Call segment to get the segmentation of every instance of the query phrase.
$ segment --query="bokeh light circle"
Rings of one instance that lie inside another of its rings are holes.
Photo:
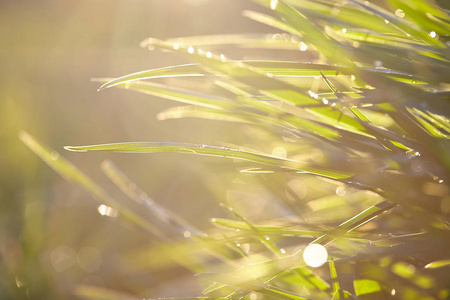
[[[311,244],[304,249],[303,256],[305,263],[309,266],[314,267],[316,268],[321,266],[326,262],[328,258],[328,254],[326,248],[323,246],[319,244]]]

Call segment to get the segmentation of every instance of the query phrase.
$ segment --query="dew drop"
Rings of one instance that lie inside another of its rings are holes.
[[[328,105],[329,103],[329,101],[327,99],[323,98],[322,101],[324,105]]]
[[[336,194],[339,196],[345,196],[347,192],[347,190],[345,186],[343,185],[341,185],[337,187],[336,190]]]
[[[404,10],[398,9],[395,11],[395,15],[400,18],[404,18],[405,17],[405,13],[402,11]]]
[[[384,22],[387,24],[391,23],[388,21],[390,20],[385,19]]]
[[[54,161],[58,159],[59,159],[60,156],[58,152],[54,151],[52,151],[50,156],[51,160],[55,160]]]
[[[270,8],[273,10],[274,10],[276,9],[278,4],[278,0],[271,0],[270,4]]]
[[[113,208],[102,204],[102,205],[99,206],[98,209],[99,214],[105,216],[113,217],[113,218],[118,216],[118,212],[117,210]]]
[[[192,54],[196,51],[195,50],[191,45],[188,49],[188,53]]]
[[[178,43],[174,43],[173,45],[173,49],[176,50],[178,50],[180,47]]]
[[[430,37],[435,38],[436,38],[437,35],[435,31],[431,31],[429,34]]]
[[[208,51],[206,54],[207,59],[208,58],[212,58],[212,56],[213,56],[211,52]]]
[[[342,33],[346,33],[347,31],[346,27],[345,29],[344,27],[342,30]]]
[[[190,238],[191,236],[191,232],[187,231],[184,231],[183,236],[186,238]]]
[[[316,268],[321,266],[326,262],[328,258],[328,254],[326,248],[323,246],[319,244],[311,244],[304,249],[303,256],[305,263],[309,266]]]
[[[300,42],[299,45],[300,52],[301,51],[306,51],[308,48],[308,44],[307,46],[304,42]]]

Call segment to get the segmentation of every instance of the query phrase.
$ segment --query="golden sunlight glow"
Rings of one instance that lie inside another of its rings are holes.
[[[304,260],[307,265],[316,268],[322,266],[327,260],[328,259],[328,255],[327,251],[325,247],[319,244],[311,244],[305,248],[303,255]]]

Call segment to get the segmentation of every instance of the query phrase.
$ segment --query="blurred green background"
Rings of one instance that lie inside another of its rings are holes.
[[[208,226],[209,218],[221,214],[214,196],[226,191],[211,191],[204,180],[212,180],[218,173],[207,163],[215,160],[190,156],[187,161],[183,155],[169,154],[147,155],[121,155],[109,153],[78,154],[64,151],[62,146],[131,141],[180,141],[215,144],[219,141],[245,144],[245,136],[230,136],[230,123],[225,126],[219,122],[192,120],[156,121],[156,114],[173,103],[153,97],[117,89],[96,92],[99,83],[91,82],[91,78],[120,76],[138,71],[186,62],[174,54],[139,48],[139,42],[147,37],[166,38],[193,35],[224,33],[255,32],[267,29],[240,16],[242,10],[254,8],[250,3],[238,0],[88,0],[68,1],[46,0],[1,0],[0,5],[0,121],[0,137],[3,150],[0,160],[0,299],[78,299],[72,293],[75,285],[85,283],[112,288],[144,297],[173,296],[187,296],[185,291],[192,291],[191,296],[196,295],[199,287],[184,278],[182,269],[156,275],[149,270],[136,271],[124,258],[129,251],[152,243],[152,237],[97,213],[98,205],[87,192],[67,182],[53,171],[20,142],[18,135],[21,130],[25,130],[70,160],[116,197],[123,197],[101,172],[99,165],[105,158],[114,161],[146,192],[164,206],[175,210],[199,226]],[[182,294],[172,287],[176,284],[182,288]]]

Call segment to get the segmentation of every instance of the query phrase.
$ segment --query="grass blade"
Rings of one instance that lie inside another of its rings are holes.
[[[65,149],[71,151],[83,152],[90,151],[107,151],[131,153],[144,153],[167,152],[173,152],[184,153],[240,159],[270,166],[291,169],[300,172],[305,172],[334,179],[347,179],[352,175],[347,173],[333,170],[318,169],[313,166],[297,161],[275,157],[269,155],[237,149],[204,145],[200,145],[185,143],[177,143],[139,142],[137,143],[121,143],[85,146],[66,146]]]

